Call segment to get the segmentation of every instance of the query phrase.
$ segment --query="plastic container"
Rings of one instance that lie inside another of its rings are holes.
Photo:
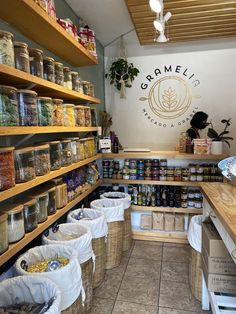
[[[17,90],[18,109],[19,111],[19,124],[22,126],[37,126],[38,124],[37,103],[37,93],[31,90]]]
[[[48,215],[51,215],[55,213],[57,209],[56,206],[56,187],[54,187],[50,188],[47,192],[48,192],[48,202],[47,211]]]
[[[50,169],[52,170],[56,170],[61,168],[61,163],[62,151],[61,142],[59,141],[53,141],[48,143],[50,148]]]
[[[91,125],[92,127],[96,127],[97,125],[97,113],[95,108],[90,108],[91,112]]]
[[[0,31],[0,63],[3,64],[13,67],[15,67],[14,54],[13,38],[13,34],[12,33],[1,30]]]
[[[36,174],[35,173],[35,165],[34,154],[34,150],[31,146],[26,148],[22,148],[16,149],[14,153],[15,167],[15,177],[16,183],[20,183],[29,181],[35,178]]]
[[[52,126],[53,124],[53,109],[52,98],[48,97],[37,97],[37,101],[38,119],[38,125],[41,126]]]
[[[24,237],[25,233],[24,225],[23,210],[23,205],[19,204],[12,204],[4,206],[1,209],[8,214],[8,233],[9,243],[13,243],[18,241]]]
[[[17,89],[13,87],[10,86],[0,85],[0,126],[18,126],[19,124],[19,115],[17,101],[16,93]]]
[[[64,124],[64,109],[63,100],[61,99],[52,99],[53,105],[53,125],[56,126],[63,126]]]
[[[37,200],[33,198],[27,198],[23,200],[21,200],[21,202],[23,205],[23,210],[24,224],[25,232],[27,233],[33,231],[37,226],[38,225],[37,220]]]
[[[79,127],[85,127],[85,113],[84,106],[75,106],[76,123],[76,125]]]
[[[67,166],[71,164],[72,164],[73,160],[73,156],[72,149],[71,140],[63,140],[61,141],[62,149],[62,154],[61,165],[63,166]]]
[[[7,223],[8,215],[5,213],[0,213],[0,233],[1,237],[0,246],[0,254],[4,253],[8,248],[9,244],[8,243],[8,221]]]
[[[71,72],[72,84],[72,90],[74,90],[78,92],[81,92],[82,90],[82,86],[81,79],[78,72],[71,71],[73,72]]]
[[[72,90],[72,79],[71,72],[69,67],[65,67],[63,68],[64,80],[64,87],[69,89]]]
[[[14,147],[3,147],[1,148],[0,149],[0,191],[4,190],[9,189],[15,186],[15,174],[14,163],[14,159],[13,155]]]
[[[25,72],[30,73],[30,66],[29,57],[28,46],[26,43],[14,41],[14,47],[15,63],[15,67],[20,70]]]
[[[55,76],[55,83],[59,85],[64,86],[64,79],[63,68],[63,64],[59,62],[54,62]]]
[[[50,160],[49,149],[49,145],[47,144],[43,144],[45,145],[41,145],[34,147],[35,163],[35,168],[36,176],[41,176],[47,174],[50,170]]]
[[[49,200],[48,192],[42,192],[38,194],[33,194],[32,197],[36,198],[37,202],[36,204],[37,212],[37,221],[38,223],[42,223],[47,220],[48,214],[48,198]]]
[[[75,105],[71,104],[64,104],[64,110],[65,114],[64,119],[65,119],[64,121],[64,125],[67,126],[71,127],[76,126],[75,109]]]
[[[55,82],[55,74],[54,63],[54,59],[50,57],[45,57],[43,60],[43,67],[44,75],[43,73],[44,79],[45,79],[52,82]]]
[[[43,51],[39,49],[33,48],[28,48],[29,52],[30,68],[30,73],[35,76],[42,78],[43,78]]]

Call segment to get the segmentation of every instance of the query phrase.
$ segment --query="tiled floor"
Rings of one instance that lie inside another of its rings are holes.
[[[183,245],[155,242],[135,241],[131,250],[124,255],[120,266],[106,272],[105,281],[94,292],[93,306],[91,314],[186,314],[209,313],[201,310],[201,304],[191,294],[188,282],[189,245]]]

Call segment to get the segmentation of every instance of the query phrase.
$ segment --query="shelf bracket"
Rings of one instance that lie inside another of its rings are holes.
[[[36,134],[29,134],[25,136],[23,137],[25,138],[23,138],[18,142],[17,143],[15,146],[15,147],[19,147],[20,146],[25,142],[34,136]]]

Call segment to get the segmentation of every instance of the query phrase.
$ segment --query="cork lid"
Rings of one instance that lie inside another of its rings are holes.
[[[6,35],[12,38],[13,38],[13,34],[4,30],[0,30],[0,34]]]
[[[13,151],[15,148],[13,147],[0,147],[0,153]]]
[[[28,48],[28,45],[26,43],[17,41],[14,41],[13,43],[14,47],[19,47]]]
[[[45,149],[49,149],[49,145],[47,144],[43,144],[35,146],[34,145],[34,150],[40,150]]]
[[[7,213],[1,212],[0,215],[0,223],[6,221],[8,217]]]
[[[37,96],[37,93],[35,91],[24,89],[19,89],[18,88],[17,93],[19,93],[29,94]]]
[[[17,88],[11,86],[5,85],[0,85],[0,89],[9,89],[15,92],[17,91]]]
[[[41,49],[35,48],[29,48],[29,52],[38,52],[43,54],[43,51]]]
[[[76,104],[75,109],[84,109],[86,107],[81,105],[77,105]]]
[[[73,108],[76,106],[73,104],[64,104],[64,106],[70,108],[70,107]]]
[[[58,62],[54,62],[54,65],[57,66],[63,66],[63,63]]]
[[[78,75],[79,77],[79,73],[75,71],[71,71],[71,74],[74,75]]]
[[[54,59],[51,57],[45,57],[44,56],[43,61],[47,61],[54,62]]]
[[[56,187],[52,187],[47,190],[48,192],[52,192],[56,190]]]
[[[37,97],[37,100],[47,100],[52,101],[52,98],[48,97]]]
[[[68,67],[63,67],[63,71],[70,71],[70,68]]]
[[[1,210],[5,212],[7,212],[5,213],[9,215],[11,214],[15,214],[21,212],[23,209],[23,205],[18,203],[14,203],[16,204],[9,204],[1,207]]]
[[[63,103],[63,100],[61,99],[53,98],[52,101],[55,102],[59,102]]]
[[[88,110],[92,109],[88,106],[84,106],[84,109],[90,109]]]

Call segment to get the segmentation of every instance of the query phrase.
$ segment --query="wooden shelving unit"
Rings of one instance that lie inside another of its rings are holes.
[[[0,84],[13,86],[21,88],[25,88],[32,87],[33,83],[33,89],[37,92],[39,96],[45,96],[55,98],[61,98],[66,100],[73,101],[73,103],[85,102],[89,102],[95,104],[100,104],[100,99],[93,97],[88,96],[84,94],[71,90],[57,84],[50,82],[46,80],[27,73],[6,65],[0,64]],[[1,9],[1,3],[0,5],[0,11]]]
[[[88,190],[84,191],[81,195],[77,196],[74,200],[68,203],[64,208],[60,209],[53,215],[49,216],[47,220],[43,223],[38,225],[36,229],[29,233],[25,234],[24,238],[21,240],[13,244],[9,245],[9,247],[7,251],[1,255],[0,256],[0,266],[1,266],[17,253],[34,239],[38,236],[61,217],[71,209],[78,203],[81,201],[97,188],[100,184],[100,180],[96,184],[89,187]]]
[[[185,232],[171,232],[161,231],[149,230],[133,229],[132,231],[132,235],[133,239],[138,240],[145,240],[152,241],[165,242],[184,243],[188,243],[187,237],[187,233]]]
[[[75,66],[96,65],[98,60],[93,56],[69,34],[50,16],[32,0],[8,0],[6,1],[0,1],[0,18],[4,20],[13,26],[26,36],[52,52],[62,59]]]
[[[123,185],[130,184],[143,184],[160,185],[179,186],[197,187],[201,185],[199,184],[205,184],[202,182],[195,182],[187,181],[189,182],[177,181],[163,181],[145,180],[135,180],[117,179],[103,179],[103,183],[112,184],[125,184]]]
[[[160,207],[142,206],[132,205],[131,208],[132,211],[144,212],[162,212],[175,213],[179,213],[196,214],[202,214],[202,209],[190,208],[185,208],[167,207]]]

